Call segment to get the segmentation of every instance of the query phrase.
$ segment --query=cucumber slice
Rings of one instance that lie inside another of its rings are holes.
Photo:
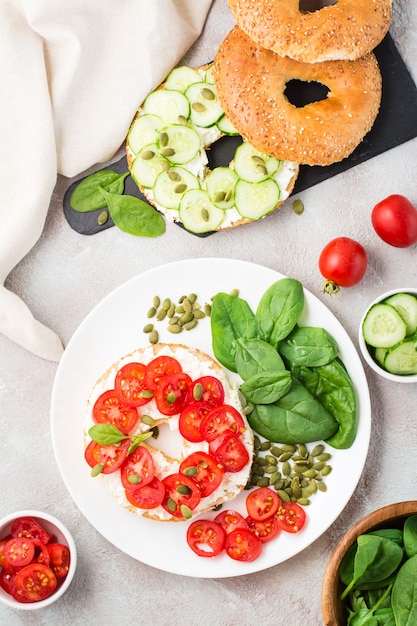
[[[390,350],[388,352],[385,358],[384,365],[385,369],[389,372],[396,375],[408,375],[417,374],[417,353],[415,340],[410,339],[401,343]]]
[[[410,294],[406,293],[398,293],[386,298],[385,303],[394,307],[406,323],[406,336],[413,335],[417,330],[417,298]]]
[[[193,124],[205,128],[212,126],[217,122],[224,113],[219,102],[214,85],[206,83],[193,83],[187,89],[185,94],[190,103],[190,118]]]
[[[143,109],[144,113],[149,113],[157,116],[163,119],[165,124],[176,123],[183,118],[188,119],[190,114],[190,103],[184,94],[177,90],[159,89],[150,93],[145,100],[143,104]]]
[[[168,209],[178,210],[181,198],[188,189],[200,189],[199,181],[196,176],[184,168],[180,167],[172,167],[170,170],[161,172],[157,177],[153,189],[155,201],[161,206]]]
[[[206,190],[201,190],[194,189],[186,192],[182,197],[179,210],[179,216],[183,225],[188,231],[199,234],[214,231],[219,227],[225,216],[225,212],[214,205],[211,201]]]
[[[212,72],[213,72],[213,64],[211,64],[207,69],[205,73],[204,79],[206,82],[211,84],[214,85],[214,80]]]
[[[362,331],[365,342],[369,345],[378,348],[389,348],[402,341],[406,335],[406,324],[395,308],[388,304],[378,303],[371,307],[364,320],[362,327]]]
[[[236,173],[228,167],[217,167],[209,173],[206,179],[207,192],[211,201],[218,207],[224,210],[228,209],[234,206],[235,200],[235,189],[237,182],[239,179]]]
[[[385,348],[376,348],[374,354],[375,359],[383,368],[386,355],[389,349]]]
[[[155,183],[156,178],[160,172],[170,169],[170,165],[166,159],[159,154],[156,144],[150,144],[142,149],[135,158],[132,164],[131,173],[132,177],[138,185],[140,187],[149,188],[153,188]]]
[[[166,79],[165,84],[165,88],[172,90],[177,90],[184,93],[189,85],[196,82],[202,82],[203,78],[198,71],[188,66],[180,66],[173,69],[170,73]]]
[[[129,146],[133,153],[137,154],[143,147],[149,144],[155,143],[160,129],[164,125],[164,121],[158,116],[151,114],[144,114],[135,119],[128,133],[127,140]]]
[[[278,185],[273,179],[269,178],[261,182],[252,183],[239,179],[236,185],[235,192],[235,206],[242,217],[255,220],[264,216],[276,208],[280,198],[280,190]]]
[[[234,160],[234,166],[237,173],[242,179],[252,183],[260,182],[274,175],[280,164],[279,160],[254,149],[249,143],[243,142],[236,150]]]
[[[239,131],[235,128],[231,122],[226,116],[227,115],[223,115],[216,123],[217,127],[219,131],[226,135],[235,136],[239,136]]]
[[[161,154],[171,163],[176,165],[188,163],[196,157],[201,147],[201,138],[197,131],[189,126],[178,124],[173,124],[162,129],[157,140],[157,146]]]

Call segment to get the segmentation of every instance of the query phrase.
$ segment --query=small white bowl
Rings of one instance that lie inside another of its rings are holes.
[[[0,601],[12,609],[30,610],[43,608],[51,604],[63,595],[68,588],[73,578],[76,568],[77,556],[75,543],[71,534],[67,528],[55,517],[47,513],[34,510],[23,510],[7,515],[0,520],[0,540],[9,534],[13,522],[20,517],[32,517],[50,534],[55,536],[57,542],[65,545],[69,548],[70,554],[70,564],[68,573],[63,581],[50,596],[37,602],[33,602],[23,603],[16,600],[8,593],[0,587]]]
[[[367,364],[377,373],[390,381],[404,383],[417,383],[417,374],[405,375],[395,375],[385,370],[374,358],[372,354],[372,350],[365,342],[362,331],[363,323],[367,314],[371,307],[383,301],[390,296],[401,293],[408,293],[417,297],[417,288],[405,287],[388,291],[380,295],[380,296],[370,303],[362,317],[359,327],[359,338],[358,336],[360,350]]]

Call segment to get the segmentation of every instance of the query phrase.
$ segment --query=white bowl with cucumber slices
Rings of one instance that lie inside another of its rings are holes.
[[[400,288],[383,293],[369,305],[361,320],[359,331],[359,344],[363,357],[371,368],[380,375],[392,381],[408,383],[417,382],[417,288]]]

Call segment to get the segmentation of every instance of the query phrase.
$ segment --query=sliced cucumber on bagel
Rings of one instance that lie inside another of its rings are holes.
[[[158,174],[169,169],[170,165],[166,159],[160,155],[156,144],[149,144],[142,148],[134,160],[131,167],[131,175],[135,182],[141,187],[149,189],[153,189]]]
[[[241,179],[236,183],[235,200],[235,204],[238,211],[243,218],[256,220],[266,215],[275,209],[279,202],[280,196],[280,190],[277,182],[270,177],[265,180],[257,183],[252,183]]]
[[[190,112],[190,105],[189,101],[184,94],[177,90],[159,89],[149,94],[143,104],[143,109],[144,113],[148,113],[156,115],[164,120],[164,124],[176,123],[183,118],[188,119]]]
[[[234,165],[236,171],[240,178],[249,182],[261,182],[271,176],[277,171],[280,164],[279,160],[275,158],[258,151],[247,142],[243,142],[237,149],[235,154]]]
[[[168,76],[165,82],[165,89],[176,90],[184,93],[188,86],[194,83],[203,81],[202,77],[197,70],[188,66],[180,66],[173,69]]]
[[[164,157],[171,163],[176,165],[189,163],[196,157],[201,148],[201,139],[199,133],[191,127],[180,124],[173,124],[162,129],[159,134],[156,144],[160,154]]]
[[[178,166],[179,167],[173,167],[166,171],[161,172],[157,177],[153,188],[154,196],[157,203],[171,210],[178,210],[181,199],[185,192],[191,189],[199,189],[200,185],[197,177],[186,169]]]
[[[208,175],[206,180],[207,190],[210,200],[218,207],[224,210],[226,210],[234,206],[235,200],[235,188],[239,178],[235,171],[227,167],[218,167],[211,171]]]
[[[137,154],[145,145],[155,144],[160,130],[164,124],[163,120],[158,116],[151,114],[146,114],[137,118],[136,118],[129,131],[127,139],[129,146],[133,152]]]
[[[220,225],[224,218],[225,212],[213,204],[210,199],[206,190],[201,189],[199,190],[195,189],[186,192],[182,197],[179,209],[179,215],[182,223],[187,230],[198,234],[216,230]]]
[[[192,123],[196,125],[204,128],[212,126],[222,117],[224,113],[218,100],[217,94],[214,85],[203,83],[192,83],[187,89],[185,94],[190,103],[190,118]]]

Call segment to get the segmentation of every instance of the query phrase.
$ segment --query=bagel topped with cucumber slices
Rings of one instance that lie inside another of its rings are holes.
[[[299,167],[296,163],[276,159],[258,151],[245,141],[240,142],[238,132],[226,117],[218,99],[215,85],[212,76],[212,64],[193,69],[187,66],[181,66],[172,70],[163,84],[149,94],[140,107],[128,132],[126,148],[128,166],[133,179],[146,199],[170,221],[181,223],[187,231],[200,234],[228,229],[257,220],[269,214],[281,205],[291,193],[298,175]],[[233,150],[230,162],[211,168],[206,151],[224,136],[235,137],[236,146]]]

